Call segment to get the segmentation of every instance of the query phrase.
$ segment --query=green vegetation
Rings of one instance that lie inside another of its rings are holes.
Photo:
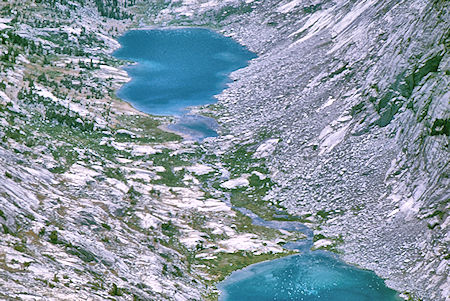
[[[269,177],[270,172],[265,164],[264,159],[255,158],[254,155],[255,144],[248,144],[239,146],[231,152],[226,152],[220,160],[231,173],[231,178],[239,177],[244,174],[248,174],[249,187],[236,188],[229,191],[231,198],[231,202],[234,206],[246,208],[266,220],[283,220],[288,221],[311,222],[304,217],[298,217],[289,214],[284,207],[273,202],[264,201],[264,196],[273,188],[275,184]],[[221,189],[219,180],[213,186],[217,189]],[[268,133],[264,133],[260,135],[265,138]]]
[[[182,138],[178,135],[163,130],[159,128],[163,123],[164,119],[160,117],[155,117],[147,115],[134,115],[130,116],[124,115],[118,118],[117,124],[121,126],[116,128],[117,130],[122,129],[130,130],[131,129],[140,129],[137,138],[131,138],[130,136],[121,134],[116,134],[115,137],[118,142],[126,142],[131,141],[143,143],[162,143],[170,141],[181,141]]]
[[[313,238],[313,242],[320,241],[318,240],[326,239],[332,241],[332,243],[328,245],[319,247],[318,249],[326,250],[334,253],[339,254],[342,252],[338,250],[339,245],[342,245],[344,241],[343,240],[342,236],[340,235],[337,237],[327,237],[322,234],[318,233],[320,234],[314,234]]]
[[[406,70],[401,74],[399,74],[393,83],[379,96],[380,91],[377,85],[372,86],[378,97],[373,96],[369,97],[370,102],[373,104],[375,109],[380,116],[378,120],[373,123],[379,126],[383,127],[387,126],[392,120],[402,106],[406,103],[408,108],[415,110],[413,103],[407,102],[410,98],[415,87],[418,86],[422,79],[430,73],[437,72],[441,61],[443,57],[443,53],[436,53],[431,56],[419,64],[412,66],[410,70]],[[420,122],[427,116],[429,107],[431,103],[431,99],[429,99],[418,113],[417,121]]]
[[[24,253],[27,249],[26,245],[23,243],[16,243],[14,246],[14,250],[16,250],[16,251]]]
[[[178,234],[178,230],[176,226],[169,220],[169,222],[165,223],[162,224],[161,227],[163,234],[166,235],[170,237],[174,236]]]
[[[240,15],[247,14],[253,11],[253,7],[252,3],[246,3],[236,7],[231,5],[228,5],[223,7],[216,13],[215,18],[217,23],[219,23],[223,21],[227,18],[231,16],[236,16]]]
[[[178,171],[179,172],[174,172],[171,167],[165,167],[165,171],[156,173],[161,177],[161,179],[153,180],[153,183],[158,184],[163,184],[172,187],[180,187],[185,186],[182,180],[184,176],[184,170]]]
[[[259,163],[264,163],[259,159],[253,158],[254,151],[250,151],[249,148],[255,145],[240,145],[232,152],[227,153],[220,159],[225,165],[230,172],[232,177],[239,176],[245,173],[247,173],[255,170],[259,170],[263,168]],[[264,169],[260,172],[266,173],[268,171]]]
[[[441,119],[437,118],[438,119],[435,119],[431,128],[431,133],[429,134],[433,136],[438,135],[443,135],[450,136],[450,120],[449,118],[445,119]]]
[[[271,260],[289,255],[290,254],[294,254],[294,252],[278,253],[269,253],[265,254],[255,255],[250,252],[240,251],[233,253],[217,253],[215,259],[207,259],[201,260],[201,263],[205,265],[205,270],[208,274],[213,275],[213,282],[218,282],[222,280],[231,273],[236,270],[241,269],[252,264],[264,261]]]
[[[121,289],[114,283],[113,282],[112,287],[110,291],[110,295],[115,296],[122,296],[123,294],[122,289]]]
[[[104,170],[105,177],[106,176],[110,178],[114,178],[123,182],[126,182],[127,180],[124,174],[120,168],[118,168],[106,167]]]
[[[56,230],[55,230],[51,232],[49,236],[49,241],[54,244],[55,244],[59,243],[58,239],[58,235]]]
[[[322,9],[322,5],[320,2],[319,4],[307,6],[305,7],[303,7],[303,11],[307,14],[311,14]]]
[[[234,223],[236,227],[236,231],[239,233],[253,233],[259,235],[263,239],[271,240],[281,236],[280,235],[280,231],[270,228],[253,224],[251,219],[245,215],[237,211],[235,216]],[[289,238],[293,241],[304,238],[301,233],[293,233],[293,235]]]
[[[183,180],[185,173],[184,169],[177,171],[174,170],[175,167],[180,167],[190,165],[190,159],[193,157],[189,154],[179,154],[175,155],[171,153],[169,149],[164,149],[160,152],[149,156],[149,158],[152,162],[154,166],[160,166],[164,167],[164,171],[158,172],[157,171],[157,175],[162,178],[151,181],[156,184],[163,184],[172,187],[181,187],[185,186]]]

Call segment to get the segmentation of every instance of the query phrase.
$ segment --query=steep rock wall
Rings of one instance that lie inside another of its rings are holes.
[[[344,258],[363,267],[373,269],[393,287],[426,300],[443,300],[449,297],[448,262],[448,214],[449,58],[448,3],[443,1],[265,1],[254,4],[249,12],[229,17],[222,23],[228,33],[260,54],[248,68],[234,73],[234,82],[219,98],[225,110],[222,120],[227,132],[241,137],[243,142],[258,141],[268,137],[281,139],[273,155],[268,160],[278,186],[272,190],[267,200],[281,203],[297,215],[323,213],[314,220],[326,235],[342,235]]]

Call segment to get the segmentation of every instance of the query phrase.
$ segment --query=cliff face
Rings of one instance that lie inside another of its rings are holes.
[[[219,98],[225,108],[222,123],[228,132],[241,137],[244,142],[260,141],[269,138],[280,138],[273,154],[267,159],[277,185],[265,199],[285,205],[291,213],[307,217],[316,225],[320,225],[319,233],[332,236],[342,235],[343,243],[340,247],[346,260],[376,271],[381,276],[388,279],[387,283],[398,290],[412,292],[414,296],[429,300],[444,300],[450,296],[448,275],[449,187],[448,173],[449,111],[449,4],[444,1],[265,1],[239,16],[229,17],[223,23],[226,32],[257,52],[259,56],[249,67],[233,74],[235,80]]]

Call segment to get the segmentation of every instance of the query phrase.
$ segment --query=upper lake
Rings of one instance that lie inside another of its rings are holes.
[[[118,58],[136,62],[124,68],[133,79],[124,85],[117,93],[118,97],[130,103],[136,108],[144,112],[157,115],[181,115],[186,113],[186,107],[209,104],[215,102],[214,95],[219,94],[226,86],[229,81],[228,75],[233,71],[246,66],[256,55],[233,40],[208,29],[196,28],[131,30],[118,39],[122,47],[112,54]],[[200,128],[197,124],[195,127]]]

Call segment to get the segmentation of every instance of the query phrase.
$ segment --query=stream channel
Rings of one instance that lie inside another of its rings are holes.
[[[256,55],[233,40],[208,29],[196,28],[177,28],[170,29],[130,30],[118,39],[122,46],[112,54],[118,58],[136,62],[125,67],[132,80],[124,85],[117,94],[120,98],[130,103],[136,108],[146,113],[155,115],[174,116],[177,121],[168,128],[197,140],[217,136],[217,124],[214,119],[191,113],[188,108],[213,103],[217,100],[213,97],[222,91],[230,80],[228,76],[232,71],[245,67]],[[277,229],[303,232],[307,238],[294,243],[285,244],[286,248],[298,250],[300,254],[255,264],[234,272],[222,282],[217,285],[221,292],[220,300],[293,300],[362,301],[366,300],[383,301],[401,300],[396,292],[386,287],[383,280],[370,271],[359,269],[343,262],[333,253],[319,250],[311,251],[313,240],[313,230],[298,222],[265,221],[245,208],[234,208],[252,218],[254,224]]]

